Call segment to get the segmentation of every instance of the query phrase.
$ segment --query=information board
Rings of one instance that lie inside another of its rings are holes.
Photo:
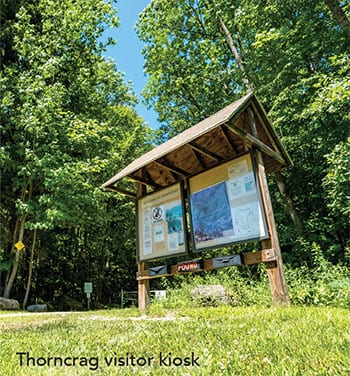
[[[267,238],[268,236],[265,217],[250,153],[245,155],[199,174],[189,179],[189,195],[193,245],[194,251],[199,251],[235,243]]]
[[[178,183],[143,197],[138,200],[137,208],[138,230],[138,257],[140,261],[168,257],[172,257],[176,255],[187,253],[187,237],[185,221],[185,214],[182,185]]]

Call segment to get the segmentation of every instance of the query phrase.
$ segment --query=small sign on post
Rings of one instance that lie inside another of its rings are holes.
[[[93,282],[85,282],[84,285],[84,291],[87,297],[88,306],[88,310],[90,310],[90,304],[91,294],[93,290],[92,283]]]
[[[25,248],[25,246],[23,242],[21,241],[17,241],[19,242],[15,243],[15,248],[19,251],[24,250]]]

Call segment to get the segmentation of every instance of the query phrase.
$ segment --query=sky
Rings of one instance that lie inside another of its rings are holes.
[[[118,0],[116,6],[118,9],[120,27],[106,31],[106,37],[110,36],[117,40],[117,44],[108,48],[106,53],[106,57],[112,57],[116,64],[118,70],[125,74],[125,81],[132,81],[132,89],[139,98],[139,103],[136,107],[137,113],[154,129],[158,128],[159,124],[157,120],[157,113],[152,110],[148,110],[146,106],[142,104],[141,92],[147,82],[147,78],[143,72],[144,60],[141,51],[143,47],[143,43],[138,38],[135,29],[135,25],[138,19],[138,16],[142,11],[152,0]]]

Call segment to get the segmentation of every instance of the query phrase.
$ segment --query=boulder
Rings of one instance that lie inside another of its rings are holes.
[[[0,310],[18,310],[20,309],[20,305],[18,301],[14,299],[9,299],[1,297],[0,298]]]
[[[207,305],[215,306],[225,304],[231,304],[231,299],[225,287],[221,285],[199,285],[191,290],[190,294],[193,301],[200,304],[204,306],[209,306]]]
[[[47,305],[45,304],[37,304],[33,305],[29,305],[27,308],[27,311],[32,312],[47,312]]]

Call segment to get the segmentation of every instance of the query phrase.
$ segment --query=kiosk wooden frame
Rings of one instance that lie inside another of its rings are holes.
[[[266,114],[254,93],[249,93],[206,119],[193,126],[135,160],[109,180],[102,185],[102,187],[128,196],[136,200],[148,193],[156,191],[178,182],[183,182],[185,189],[189,178],[248,152],[252,154],[254,162],[267,224],[268,238],[261,241],[261,251],[243,253],[241,256],[242,264],[249,265],[262,262],[266,263],[272,297],[274,304],[288,305],[290,301],[284,275],[282,259],[267,182],[266,173],[274,173],[291,164],[289,156],[276,134]],[[192,264],[197,266],[192,270],[184,267],[180,268],[176,265],[157,268],[163,271],[159,273],[149,266],[149,262],[139,261],[137,277],[138,283],[138,301],[139,309],[144,310],[149,302],[150,279],[191,271],[211,270],[215,268],[214,258],[200,261],[195,260]]]

